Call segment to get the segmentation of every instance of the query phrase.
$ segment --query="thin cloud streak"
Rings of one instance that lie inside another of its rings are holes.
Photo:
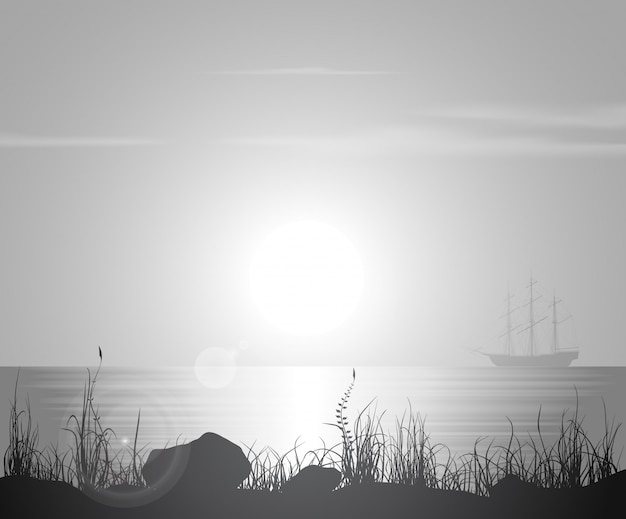
[[[558,153],[581,154],[593,153],[598,155],[623,154],[626,143],[626,104],[598,104],[571,107],[566,109],[508,106],[492,106],[464,107],[426,114],[416,118],[416,123],[451,130],[462,131],[466,137],[476,138],[497,143],[509,140],[532,143],[532,148],[545,152],[554,151]]]
[[[599,104],[597,105],[583,106],[572,108],[568,110],[558,110],[547,108],[527,107],[479,106],[461,107],[433,112],[427,115],[435,118],[439,117],[454,120],[505,122],[506,123],[542,127],[564,127],[598,129],[619,129],[626,128],[626,104]]]
[[[352,70],[336,69],[324,67],[293,67],[291,68],[277,68],[255,69],[224,70],[208,72],[207,75],[231,76],[368,76],[397,75],[398,72],[387,71],[383,70]]]
[[[0,148],[72,148],[95,147],[122,147],[149,146],[158,145],[157,141],[150,139],[128,138],[98,137],[75,137],[35,136],[12,134],[0,134]]]
[[[382,126],[347,135],[338,135],[330,137],[290,137],[284,136],[222,139],[220,143],[224,145],[293,150],[300,152],[355,156],[393,156],[512,155],[527,154],[546,155],[599,156],[622,155],[626,154],[626,142],[613,142],[577,141],[547,137],[543,134],[535,135],[530,134],[484,135],[466,128],[460,129],[414,124],[408,125]]]

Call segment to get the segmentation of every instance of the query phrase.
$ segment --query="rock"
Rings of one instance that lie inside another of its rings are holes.
[[[536,495],[540,490],[535,484],[524,481],[517,475],[513,474],[507,474],[494,485],[493,485],[489,491],[489,497],[497,499],[509,499],[513,497]]]
[[[336,469],[312,465],[304,468],[284,484],[282,488],[283,493],[293,495],[318,495],[324,493],[329,493],[335,489],[341,480],[341,472]]]
[[[251,468],[250,463],[240,447],[219,435],[214,433],[205,433],[201,437],[186,444],[164,449],[155,449],[151,451],[142,470],[143,477],[148,485],[157,489],[162,493],[175,489],[188,494],[203,495],[207,494],[214,495],[224,491],[233,490],[249,475]]]

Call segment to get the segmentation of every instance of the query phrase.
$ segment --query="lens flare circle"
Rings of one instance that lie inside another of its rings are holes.
[[[211,347],[202,351],[196,359],[194,367],[195,375],[197,379],[201,384],[210,389],[219,389],[227,386],[232,382],[235,377],[237,372],[236,357],[236,353],[225,348]]]

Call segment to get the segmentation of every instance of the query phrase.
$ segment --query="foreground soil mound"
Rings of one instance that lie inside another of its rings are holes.
[[[92,498],[65,483],[41,481],[21,476],[0,477],[0,498],[3,510],[15,517],[39,519],[49,517],[105,519],[110,518],[147,519],[185,519],[189,518],[244,519],[256,518],[269,519],[331,519],[430,518],[436,519],[481,518],[491,519],[516,518],[548,519],[563,518],[617,517],[626,487],[626,471],[622,471],[595,484],[575,489],[549,490],[513,483],[488,498],[462,492],[439,490],[424,487],[380,483],[349,486],[326,494],[299,492],[293,495],[260,491],[240,490],[206,494],[192,498],[175,493],[163,495],[151,501],[146,499],[147,489],[127,489],[116,497],[113,492],[105,498]]]

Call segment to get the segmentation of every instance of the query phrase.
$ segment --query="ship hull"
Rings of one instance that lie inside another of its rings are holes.
[[[553,354],[527,356],[485,353],[496,366],[527,367],[566,367],[570,366],[571,362],[578,358],[578,351],[561,351]]]

